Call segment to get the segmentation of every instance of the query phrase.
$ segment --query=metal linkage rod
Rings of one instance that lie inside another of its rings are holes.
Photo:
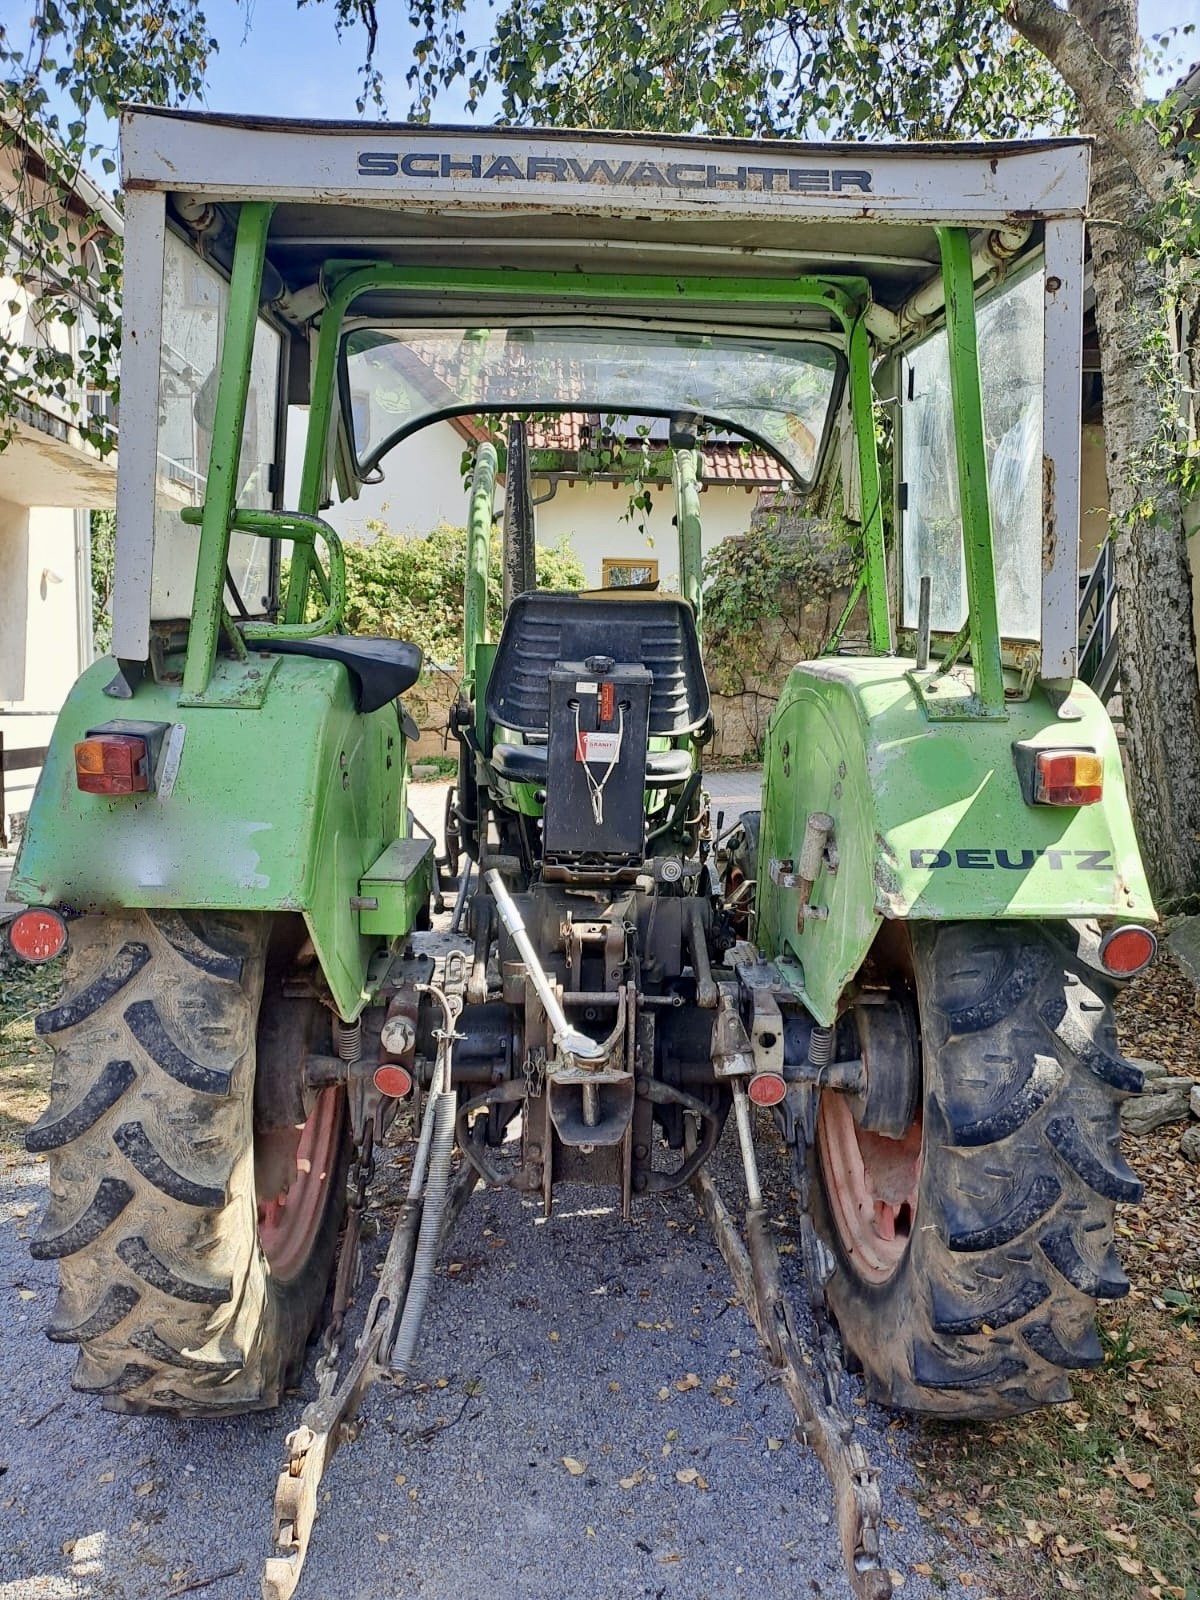
[[[857,1600],[890,1600],[893,1590],[889,1571],[881,1565],[879,1545],[881,1503],[876,1472],[854,1433],[853,1421],[828,1399],[814,1366],[806,1363],[800,1351],[780,1277],[779,1262],[763,1205],[751,1203],[746,1220],[747,1248],[709,1172],[704,1165],[690,1179],[697,1201],[710,1225],[740,1297],[774,1366],[780,1370],[782,1384],[797,1415],[801,1438],[817,1453],[833,1491],[838,1525],[848,1577]]]
[[[278,1480],[274,1505],[273,1554],[266,1562],[261,1585],[262,1600],[290,1600],[299,1583],[317,1513],[317,1496],[324,1472],[341,1444],[358,1436],[358,1413],[365,1393],[379,1379],[390,1376],[393,1347],[402,1328],[402,1363],[407,1367],[414,1353],[435,1259],[478,1181],[478,1172],[466,1162],[448,1183],[455,1110],[450,1067],[453,1018],[441,990],[428,986],[443,1005],[446,1024],[439,1037],[439,1062],[414,1161],[414,1178],[396,1222],[354,1360],[330,1393],[324,1393],[305,1409],[300,1426],[286,1440],[287,1460]]]

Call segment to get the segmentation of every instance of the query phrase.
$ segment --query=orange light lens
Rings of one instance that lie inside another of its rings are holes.
[[[760,1106],[772,1106],[780,1103],[786,1095],[787,1087],[785,1079],[779,1074],[768,1072],[760,1072],[751,1076],[747,1089],[748,1096],[753,1103]]]
[[[44,908],[30,908],[19,913],[9,926],[8,938],[12,949],[24,961],[34,964],[40,964],[53,959],[61,953],[67,942],[67,929],[65,921],[57,912]]]
[[[1103,792],[1103,760],[1093,751],[1040,751],[1037,756],[1034,790],[1035,803],[1066,806],[1079,806],[1099,802]]]
[[[84,792],[106,795],[147,792],[149,788],[149,766],[145,739],[130,734],[96,734],[75,745],[75,763],[78,788]]]
[[[1157,953],[1157,940],[1149,930],[1135,925],[1129,925],[1112,930],[1100,944],[1100,962],[1108,972],[1118,976],[1129,977],[1145,968]]]
[[[374,1074],[374,1083],[377,1090],[389,1098],[403,1099],[411,1092],[413,1081],[410,1073],[403,1067],[394,1063],[387,1063],[377,1068]]]

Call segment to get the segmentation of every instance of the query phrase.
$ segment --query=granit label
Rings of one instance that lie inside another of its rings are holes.
[[[499,155],[431,150],[412,152],[370,150],[357,153],[358,176],[381,178],[402,176],[421,180],[467,178],[485,182],[582,184],[603,187],[650,187],[663,189],[818,194],[870,194],[873,174],[866,169],[776,166],[761,164],[723,164],[697,161],[587,160],[565,157]]]

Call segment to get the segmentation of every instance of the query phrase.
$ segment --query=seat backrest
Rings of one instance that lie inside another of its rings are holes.
[[[650,696],[649,733],[654,736],[673,736],[695,731],[709,718],[710,700],[692,607],[680,598],[602,599],[538,590],[516,597],[506,617],[488,682],[484,709],[490,724],[530,734],[549,731],[549,673],[556,664],[605,655],[617,662],[644,665],[654,678]]]

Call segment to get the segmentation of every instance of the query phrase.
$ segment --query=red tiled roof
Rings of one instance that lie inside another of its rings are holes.
[[[765,451],[729,440],[701,440],[699,444],[702,461],[702,482],[740,485],[780,485],[790,481],[785,468]],[[600,431],[595,420],[586,413],[564,413],[541,419],[529,425],[529,448],[575,453],[600,445]],[[644,441],[659,451],[670,447],[666,419],[645,419],[652,430],[646,436],[631,430],[626,442],[632,449]],[[661,429],[654,427],[652,423],[661,423]]]

